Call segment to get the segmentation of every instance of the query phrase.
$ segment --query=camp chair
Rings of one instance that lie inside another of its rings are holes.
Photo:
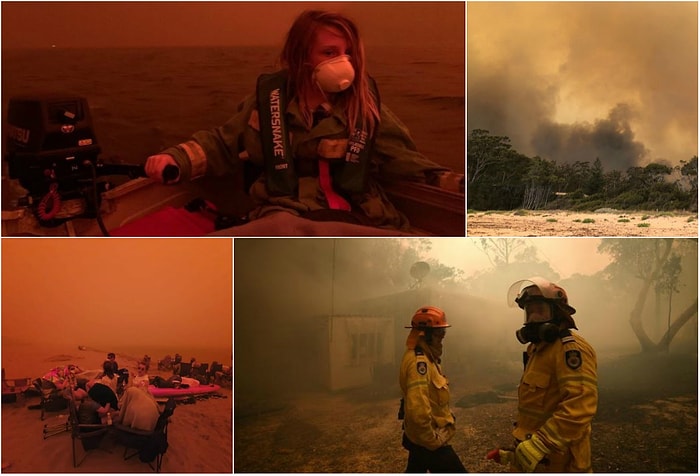
[[[163,359],[158,361],[158,370],[172,370],[173,364],[173,360],[171,356],[170,355],[166,355]]]
[[[150,432],[131,428],[131,427],[116,423],[112,427],[119,443],[125,446],[124,455],[123,455],[125,461],[137,455],[142,462],[147,462],[154,471],[159,473],[161,470],[163,457],[168,448],[167,433],[169,419],[173,414],[176,406],[176,402],[174,398],[170,397],[165,404],[165,406],[158,419],[154,430]],[[127,454],[130,449],[135,450],[132,454]],[[156,463],[155,468],[153,464],[154,459]]]
[[[201,384],[208,384],[208,376],[207,371],[209,367],[209,363],[203,363],[198,366],[192,369],[192,378],[199,380]]]
[[[2,372],[2,403],[12,403],[17,401],[17,395],[21,394],[32,386],[32,378],[5,379],[5,371],[3,367]]]
[[[179,375],[181,376],[188,377],[190,376],[192,370],[192,366],[190,363],[186,363],[182,362],[180,365]]]
[[[110,427],[102,424],[83,424],[79,422],[76,406],[74,402],[69,402],[70,414],[69,420],[72,442],[72,447],[73,465],[77,468],[85,459],[91,450],[98,449],[102,440]],[[82,458],[78,462],[78,441],[80,441],[84,454]]]
[[[39,391],[41,398],[40,406],[41,410],[40,418],[44,421],[45,413],[51,411],[61,411],[66,409],[67,405],[67,400],[53,382],[42,378],[38,378],[33,381],[34,388]]]
[[[216,378],[216,374],[217,372],[221,372],[223,369],[223,364],[218,362],[214,361],[211,367],[208,372],[208,379],[209,383],[213,382],[215,383]]]

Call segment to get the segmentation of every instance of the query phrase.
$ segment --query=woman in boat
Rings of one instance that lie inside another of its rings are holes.
[[[247,216],[249,223],[228,231],[238,235],[243,227],[248,229],[245,234],[274,234],[278,220],[296,223],[296,229],[309,229],[309,220],[342,222],[394,231],[408,231],[409,224],[405,216],[394,207],[379,184],[378,178],[395,178],[434,185],[455,191],[463,191],[465,177],[429,160],[418,151],[406,127],[379,98],[379,93],[372,78],[367,74],[364,47],[355,23],[342,14],[314,10],[302,12],[289,29],[279,60],[283,70],[258,77],[257,92],[244,100],[232,118],[223,126],[210,130],[196,132],[189,141],[177,145],[147,159],[144,170],[152,178],[172,183],[190,180],[206,175],[222,175],[228,172],[253,170],[262,172],[248,189],[256,207]],[[176,166],[176,177],[162,176],[167,166]]]

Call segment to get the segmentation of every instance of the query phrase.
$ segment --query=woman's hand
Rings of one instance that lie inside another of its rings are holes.
[[[168,184],[173,184],[178,182],[180,177],[178,164],[170,154],[157,154],[147,158],[145,165],[145,171],[149,178],[161,182]],[[177,176],[173,179],[165,180],[163,176],[163,172],[168,165],[176,167],[177,169]]]

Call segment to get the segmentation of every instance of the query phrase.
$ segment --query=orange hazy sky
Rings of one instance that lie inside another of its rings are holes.
[[[2,45],[7,48],[60,46],[65,47],[122,47],[240,45],[280,45],[294,18],[305,9],[325,9],[346,13],[357,22],[366,44],[381,45],[464,44],[465,20],[465,4],[461,2],[2,2]]]
[[[142,345],[155,344],[176,346],[198,343],[199,347],[230,348],[232,344],[232,243],[230,239],[120,239],[2,238],[2,337],[37,343],[64,339],[89,345]]]

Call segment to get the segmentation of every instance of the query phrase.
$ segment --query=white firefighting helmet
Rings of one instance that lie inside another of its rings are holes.
[[[517,281],[510,286],[507,299],[509,306],[513,307],[517,306],[523,309],[528,301],[535,299],[541,299],[558,305],[560,309],[571,317],[577,310],[568,304],[568,297],[566,291],[559,286],[542,277],[532,277],[527,279]]]

